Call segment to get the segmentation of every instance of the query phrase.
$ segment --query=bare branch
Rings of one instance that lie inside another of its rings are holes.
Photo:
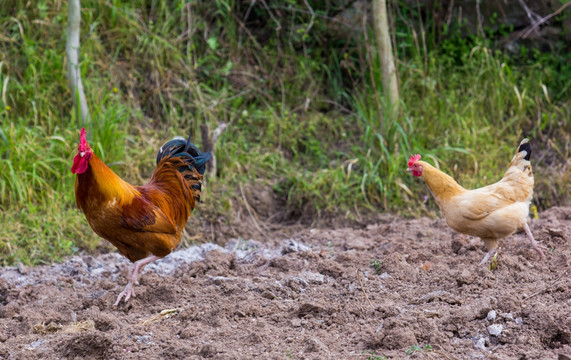
[[[542,20],[541,19],[541,16],[540,16],[531,10],[524,1],[525,0],[518,0],[520,4],[526,12],[528,19],[529,17],[530,22],[532,25],[538,21]],[[536,27],[532,29],[538,32]]]
[[[313,27],[315,17],[315,13],[313,9],[310,5],[307,0],[305,0],[305,3],[310,12],[311,16],[310,22],[305,30],[305,35],[307,35],[312,27]]]
[[[277,33],[280,29],[281,31],[281,24],[273,14],[265,1],[266,0],[261,0],[261,1],[265,8],[268,13],[274,22],[277,24],[276,31]]]
[[[527,15],[531,22],[532,23],[541,20],[541,16],[540,16],[531,10],[524,1],[525,0],[518,0],[520,4],[524,9],[525,10]]]
[[[559,8],[559,9],[543,18],[532,24],[529,29],[524,32],[521,37],[524,39],[526,38],[533,32],[542,24],[548,21],[548,20],[562,12],[564,9],[571,5],[571,1],[565,4]]]

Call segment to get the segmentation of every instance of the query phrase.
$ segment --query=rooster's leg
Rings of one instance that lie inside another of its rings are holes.
[[[143,268],[148,264],[160,258],[159,256],[152,255],[145,258],[134,262],[129,271],[128,279],[129,281],[127,285],[123,291],[119,295],[114,305],[116,307],[124,296],[125,298],[124,302],[127,302],[130,297],[135,297],[133,286],[138,283],[138,277]]]
[[[541,261],[545,258],[545,257],[541,249],[542,247],[547,248],[544,246],[539,244],[534,238],[532,234],[529,226],[526,221],[525,226],[525,231],[530,241],[530,243],[534,250],[538,252]]]

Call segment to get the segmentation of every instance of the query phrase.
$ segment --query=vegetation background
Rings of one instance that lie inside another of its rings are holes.
[[[163,142],[176,135],[190,134],[200,147],[222,123],[228,124],[216,143],[217,174],[209,173],[204,199],[188,224],[184,244],[206,241],[224,242],[227,238],[262,233],[277,224],[332,225],[366,222],[386,211],[406,216],[439,215],[424,185],[404,172],[409,154],[418,152],[469,188],[499,180],[518,142],[526,136],[532,139],[536,186],[533,203],[539,210],[570,203],[571,103],[571,30],[569,1],[513,1],[495,2],[431,0],[388,1],[390,27],[397,63],[401,102],[398,117],[390,116],[380,82],[381,72],[372,24],[370,1],[338,0],[213,0],[84,0],[81,4],[81,71],[91,114],[87,136],[97,154],[121,176],[132,183],[145,183],[152,173],[156,151]],[[76,209],[70,168],[79,137],[80,122],[76,119],[66,76],[65,42],[67,19],[67,0],[2,0],[0,4],[0,264],[47,264],[79,251],[109,251],[88,226],[82,214]],[[549,20],[534,28],[532,24],[549,15]]]

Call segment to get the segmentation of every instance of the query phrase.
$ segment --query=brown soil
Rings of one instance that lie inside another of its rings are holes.
[[[477,265],[484,255],[481,240],[460,235],[449,229],[442,220],[421,219],[410,220],[389,216],[380,217],[376,223],[362,229],[304,229],[286,239],[270,234],[255,240],[230,240],[224,248],[209,243],[178,251],[148,267],[136,289],[137,297],[115,308],[111,305],[125,284],[129,262],[115,253],[94,257],[75,257],[62,264],[32,268],[8,267],[0,270],[0,359],[199,359],[380,359],[384,356],[396,359],[567,359],[571,356],[571,211],[569,207],[546,210],[531,225],[532,231],[548,248],[546,261],[538,261],[524,234],[516,234],[502,241],[496,271]]]

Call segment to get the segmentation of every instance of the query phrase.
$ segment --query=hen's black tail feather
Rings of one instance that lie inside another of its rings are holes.
[[[520,144],[517,151],[518,153],[524,151],[526,151],[526,155],[524,159],[528,161],[530,160],[531,154],[531,147],[528,139],[524,139]]]
[[[156,162],[157,164],[164,158],[168,156],[173,157],[182,157],[190,167],[194,168],[202,175],[204,175],[206,163],[207,163],[211,156],[210,152],[202,153],[195,145],[191,143],[190,136],[186,141],[180,138],[176,138],[166,143],[158,150]],[[186,169],[179,169],[181,172]]]

